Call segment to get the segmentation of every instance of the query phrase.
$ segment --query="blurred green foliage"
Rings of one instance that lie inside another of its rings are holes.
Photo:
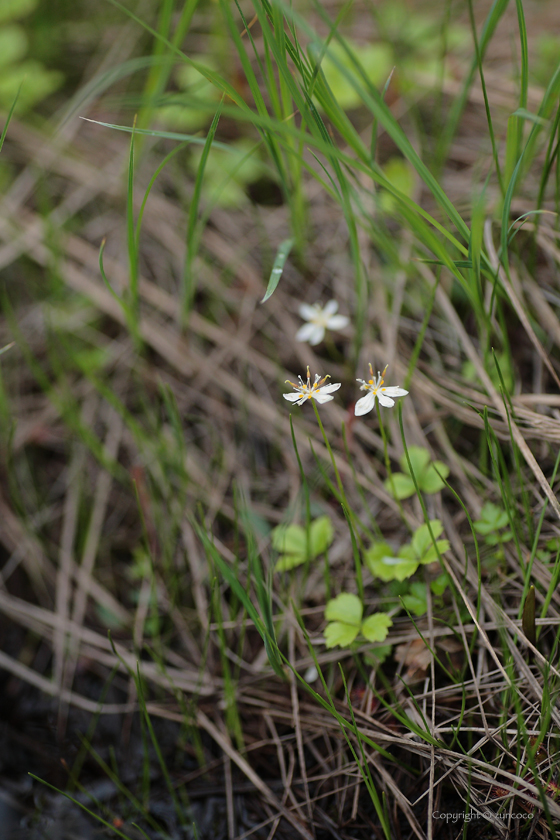
[[[19,22],[36,10],[39,0],[0,0],[0,106],[8,109],[18,95],[16,113],[24,113],[32,108],[60,87],[63,83],[64,77],[61,71],[47,69],[42,62],[29,56],[30,50],[29,38],[24,25]]]

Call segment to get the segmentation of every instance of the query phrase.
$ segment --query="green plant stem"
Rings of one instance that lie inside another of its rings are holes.
[[[349,507],[344,489],[336,463],[331,446],[323,426],[315,400],[311,400],[323,439],[330,456],[334,471],[338,488],[342,498],[343,498],[345,506],[349,509]]]

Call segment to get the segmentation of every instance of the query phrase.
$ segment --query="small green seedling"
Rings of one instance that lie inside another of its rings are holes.
[[[415,573],[419,565],[425,565],[438,560],[438,553],[443,553],[448,550],[450,545],[448,540],[437,540],[443,531],[442,523],[438,520],[431,520],[430,525],[433,536],[436,541],[434,545],[428,524],[421,525],[415,532],[410,543],[401,547],[396,556],[387,543],[375,543],[364,555],[365,563],[373,576],[384,581],[398,580],[403,581]]]
[[[311,524],[309,531],[309,541],[305,528],[299,525],[279,526],[272,530],[272,545],[274,549],[281,553],[275,566],[275,571],[286,571],[297,567],[305,563],[309,553],[309,559],[311,560],[324,553],[331,544],[334,537],[334,530],[330,519],[327,515],[316,518]]]
[[[360,634],[370,642],[379,642],[384,641],[392,624],[392,618],[386,613],[376,613],[362,620],[363,612],[363,605],[358,596],[348,593],[341,593],[336,598],[329,601],[326,606],[325,617],[329,623],[325,629],[325,641],[328,649],[336,646],[345,647],[351,645]]]
[[[501,545],[512,540],[514,536],[507,526],[509,525],[509,520],[506,512],[495,504],[488,502],[482,506],[480,518],[474,522],[474,528],[476,532],[482,535],[486,544],[490,546]]]
[[[417,616],[424,615],[427,611],[427,588],[425,583],[418,581],[410,582],[409,592],[401,597],[402,603],[405,609]]]
[[[449,468],[441,461],[430,462],[429,452],[425,448],[416,446],[409,446],[408,453],[414,475],[421,491],[428,494],[436,493],[445,486],[444,480],[449,474]],[[405,499],[415,494],[415,485],[411,475],[409,464],[405,452],[399,462],[403,470],[402,473],[394,473],[384,483],[387,492],[395,498],[400,499]]]

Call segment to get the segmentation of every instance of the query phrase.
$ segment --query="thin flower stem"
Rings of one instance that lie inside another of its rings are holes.
[[[323,438],[331,459],[336,478],[337,484],[342,501],[343,509],[349,525],[352,541],[353,553],[355,562],[356,574],[356,578],[359,595],[362,601],[364,597],[361,563],[355,536],[351,522],[353,514],[349,505],[331,447],[323,426],[316,403],[313,400],[313,406]]]
[[[402,517],[403,521],[408,524],[401,501],[397,496],[395,488],[388,450],[388,445],[387,438],[381,415],[380,406],[379,402],[376,400],[376,408],[379,425],[383,442],[385,464],[388,478],[391,488],[393,496],[397,504]]]
[[[348,509],[348,505],[345,493],[340,476],[331,447],[323,426],[315,400],[312,400],[314,410],[323,438],[331,459],[339,491],[344,501],[345,505]]]

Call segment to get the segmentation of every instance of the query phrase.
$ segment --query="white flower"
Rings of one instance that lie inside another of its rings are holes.
[[[299,311],[300,316],[309,323],[304,324],[298,331],[296,335],[296,340],[302,342],[307,342],[311,345],[318,345],[324,338],[326,329],[336,330],[340,330],[347,326],[349,322],[349,317],[341,315],[336,315],[338,304],[335,300],[331,300],[323,307],[319,304],[310,305],[306,304],[301,304]]]
[[[370,378],[367,382],[361,379],[356,380],[362,384],[360,390],[364,390],[368,392],[365,396],[358,400],[355,407],[355,416],[361,416],[366,414],[374,408],[376,397],[381,405],[385,407],[391,407],[395,405],[394,397],[401,397],[407,395],[408,391],[397,386],[387,387],[383,387],[385,373],[388,366],[386,366],[382,374],[378,372],[377,378],[374,376],[371,364],[369,364]]]
[[[333,399],[332,393],[336,391],[341,387],[341,383],[336,383],[325,385],[326,380],[331,377],[327,376],[321,379],[318,373],[315,376],[315,382],[311,386],[309,366],[307,368],[307,382],[303,381],[301,376],[298,376],[299,381],[299,385],[286,380],[297,392],[293,394],[283,394],[285,399],[298,405],[302,405],[307,400],[313,398],[320,404],[325,403]]]

